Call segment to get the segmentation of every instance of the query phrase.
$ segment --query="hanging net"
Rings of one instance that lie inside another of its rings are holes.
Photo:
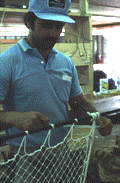
[[[95,120],[92,125],[77,125],[73,124],[69,127],[69,131],[68,133],[62,142],[53,147],[48,146],[48,147],[44,146],[47,140],[49,142],[51,134],[51,129],[49,130],[43,145],[33,152],[28,152],[26,145],[26,136],[24,136],[19,148],[16,152],[14,156],[8,155],[4,152],[1,152],[3,158],[1,158],[0,163],[0,182],[3,183],[85,183],[87,172],[91,151],[94,136],[95,126]]]

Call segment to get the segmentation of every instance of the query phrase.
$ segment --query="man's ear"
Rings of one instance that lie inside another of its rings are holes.
[[[35,28],[35,27],[34,23],[27,22],[26,25],[29,30],[31,29],[32,30],[36,29]]]
[[[28,29],[32,29],[31,28],[30,22],[26,22],[26,25]]]

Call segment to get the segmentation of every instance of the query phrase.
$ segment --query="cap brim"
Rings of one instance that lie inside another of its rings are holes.
[[[69,17],[70,16],[60,14],[52,13],[38,13],[34,12],[34,13],[38,18],[48,20],[58,21],[68,23],[75,23],[75,21]]]

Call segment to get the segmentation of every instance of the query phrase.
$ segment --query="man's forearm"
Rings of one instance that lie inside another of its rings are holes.
[[[94,106],[90,101],[86,100],[86,98],[82,95],[79,96],[75,98],[70,99],[69,103],[71,107],[71,108],[74,112],[75,117],[79,119],[86,117],[85,118],[88,116],[87,113],[88,112],[92,113],[93,112],[98,112]]]
[[[48,126],[49,126],[49,118],[43,115],[39,112],[33,111],[24,112],[16,111],[7,111],[9,112],[2,111],[4,112],[0,112],[0,121],[1,129],[3,130],[11,127],[14,126],[21,131],[29,131],[42,128]]]
[[[85,100],[77,100],[71,99],[69,102],[69,103],[71,107],[71,109],[76,110],[77,110],[77,106],[81,111],[82,109],[85,113],[87,111],[90,112],[97,112],[96,108],[95,107],[92,103],[87,100],[83,99]]]
[[[93,112],[98,112],[95,107],[90,101],[86,100],[83,101],[77,104],[81,104],[79,105],[83,106],[83,108],[87,110],[87,111],[92,113]]]

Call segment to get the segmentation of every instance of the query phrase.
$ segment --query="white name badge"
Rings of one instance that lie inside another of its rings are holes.
[[[72,77],[67,75],[62,75],[62,80],[69,81],[73,80],[72,79]]]

